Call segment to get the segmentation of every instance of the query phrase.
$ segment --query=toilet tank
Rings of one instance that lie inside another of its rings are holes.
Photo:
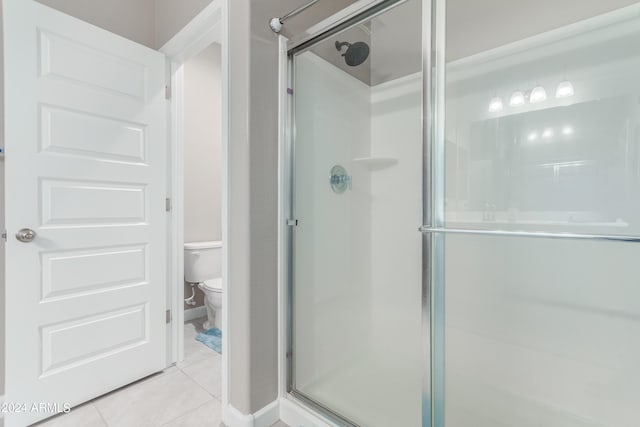
[[[185,281],[191,283],[199,283],[216,278],[221,277],[222,259],[222,242],[218,241],[209,241],[205,242],[193,242],[184,244],[184,269]]]

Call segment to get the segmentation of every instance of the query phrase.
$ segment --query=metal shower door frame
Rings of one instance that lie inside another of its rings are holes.
[[[422,224],[416,224],[416,233],[422,233],[422,332],[423,348],[422,427],[443,427],[444,329],[443,301],[444,239],[443,234],[422,232],[426,228],[439,228],[444,226],[444,128],[444,52],[444,10],[445,0],[422,0],[422,55],[423,59],[422,96],[423,198]],[[295,261],[295,234],[296,216],[294,200],[295,188],[295,97],[288,96],[284,162],[286,183],[284,212],[287,228],[285,240],[286,266],[284,270],[286,276],[286,391],[296,400],[338,425],[350,427],[359,427],[356,423],[317,402],[295,388],[294,332],[295,322],[293,309]],[[366,7],[348,13],[335,15],[330,23],[300,38],[291,40],[287,45],[287,81],[290,95],[295,92],[295,72],[294,55],[307,50],[319,42],[338,32],[356,25],[388,10],[406,0],[376,0],[367,3]]]

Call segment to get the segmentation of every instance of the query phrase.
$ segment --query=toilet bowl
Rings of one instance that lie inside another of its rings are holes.
[[[207,321],[204,322],[203,327],[205,329],[216,328],[221,329],[222,324],[222,278],[217,278],[215,279],[207,280],[198,284],[199,289],[201,289],[205,295],[205,304],[207,312]]]
[[[222,279],[221,274],[222,244],[218,241],[211,241],[207,242],[197,242],[185,243],[184,248],[184,263],[185,281],[197,286],[205,293],[205,303],[207,314],[207,319],[202,326],[206,329],[215,328],[221,328],[222,318]]]

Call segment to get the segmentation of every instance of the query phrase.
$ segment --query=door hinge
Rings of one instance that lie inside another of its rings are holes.
[[[172,203],[171,198],[166,198],[165,201],[165,208],[166,212],[171,212],[172,208]]]
[[[293,227],[298,225],[298,220],[296,219],[287,219],[286,221],[286,225],[289,226]]]
[[[166,324],[171,323],[172,319],[172,314],[170,309],[169,309],[167,310],[166,311]]]
[[[172,95],[172,92],[171,87],[168,83],[166,86],[165,84],[165,98],[168,100],[170,100]]]
[[[292,88],[287,88],[287,94],[292,95],[293,95],[294,92]]]
[[[6,242],[7,238],[7,234],[6,229],[2,234],[1,236],[3,240],[4,239]]]

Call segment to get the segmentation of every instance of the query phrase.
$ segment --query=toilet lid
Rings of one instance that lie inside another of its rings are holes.
[[[214,278],[216,279],[207,280],[203,283],[203,287],[207,289],[207,290],[221,292],[222,290],[222,278]]]

